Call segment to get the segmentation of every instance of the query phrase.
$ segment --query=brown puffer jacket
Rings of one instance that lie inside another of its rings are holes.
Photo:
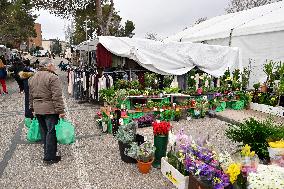
[[[64,104],[62,94],[62,90],[61,85],[59,79],[59,77],[54,73],[44,69],[43,69],[39,71],[33,76],[33,77],[29,79],[29,86],[30,92],[29,96],[30,102],[30,107],[35,113],[36,114],[42,115],[49,114],[63,114],[64,112]]]

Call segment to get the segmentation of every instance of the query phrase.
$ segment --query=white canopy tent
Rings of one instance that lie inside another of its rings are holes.
[[[119,37],[101,36],[98,41],[111,53],[121,57],[126,57],[135,61],[143,67],[158,74],[167,75],[183,75],[192,69],[196,66],[207,73],[217,77],[222,76],[228,67],[232,69],[238,68],[242,69],[240,54],[238,48],[233,48],[221,46],[209,45],[187,42],[183,43],[175,42],[162,42],[145,39]]]
[[[251,62],[251,72],[250,87],[257,82],[264,82],[266,78],[265,74],[263,71],[263,66],[267,60],[276,60],[274,61],[284,60],[284,0],[276,3],[271,4],[239,12],[216,17],[203,22],[164,40],[167,41],[192,42],[204,42],[208,44],[228,46],[235,47],[239,47],[242,53],[243,65],[245,67],[249,66],[249,62]]]

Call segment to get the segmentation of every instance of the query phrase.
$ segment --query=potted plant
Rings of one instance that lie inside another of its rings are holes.
[[[153,125],[154,139],[154,146],[156,147],[155,156],[155,161],[153,162],[153,166],[156,167],[160,167],[161,163],[161,158],[166,156],[167,147],[168,141],[168,135],[171,128],[170,123],[168,122],[163,121],[161,122],[155,122],[151,125]]]
[[[138,123],[138,127],[140,128],[142,127],[146,127],[151,126],[154,121],[155,121],[155,117],[154,114],[148,114],[139,118],[133,120],[136,121]]]
[[[175,121],[179,121],[181,118],[181,111],[180,110],[176,110],[175,112],[174,119]]]
[[[169,102],[163,102],[162,105],[163,109],[170,109],[171,107],[171,103]]]
[[[134,105],[135,110],[137,111],[141,111],[142,109],[142,105],[137,103]]]
[[[146,105],[147,107],[150,111],[154,108],[155,104],[152,100],[148,100],[147,104]]]
[[[131,143],[131,147],[130,148],[125,150],[125,154],[137,160],[137,165],[139,170],[142,174],[146,174],[149,173],[152,164],[154,160],[155,147],[149,142],[145,142],[139,146],[138,145],[137,143]]]
[[[118,130],[115,136],[115,139],[118,141],[121,158],[121,160],[127,163],[136,163],[136,160],[124,154],[125,149],[130,148],[130,143],[134,142],[135,141],[137,125],[135,122],[131,122],[130,124],[124,125],[119,126]]]

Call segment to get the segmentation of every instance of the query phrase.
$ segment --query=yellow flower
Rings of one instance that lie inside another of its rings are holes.
[[[236,181],[238,176],[241,172],[241,164],[237,163],[232,163],[234,164],[231,164],[228,168],[226,172],[226,174],[228,174],[230,178],[230,181],[232,184],[236,182],[234,181]]]
[[[253,150],[251,153],[251,148],[247,143],[242,149],[241,154],[242,156],[247,157],[252,157],[256,154],[255,153]]]
[[[271,101],[275,101],[276,100],[274,96],[273,98],[272,96]]]

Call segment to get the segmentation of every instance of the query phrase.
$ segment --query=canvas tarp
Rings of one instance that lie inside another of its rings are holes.
[[[183,75],[195,67],[195,66],[207,73],[217,77],[222,76],[228,68],[235,69],[242,69],[242,67],[239,49],[221,46],[210,45],[206,45],[198,43],[184,42],[186,43],[170,42],[162,42],[145,39],[103,36],[102,36],[99,37],[99,41],[107,50],[116,55],[122,57],[126,57],[135,61],[143,67],[153,72],[164,75]]]
[[[267,77],[263,70],[264,65],[267,60],[279,61],[284,60],[284,1],[279,2],[239,12],[215,17],[189,28],[170,37],[164,40],[167,41],[194,42],[204,42],[211,45],[217,45],[237,47],[242,51],[242,62],[244,67],[251,67],[251,71],[249,88],[252,88],[253,84],[259,82],[264,82]]]

